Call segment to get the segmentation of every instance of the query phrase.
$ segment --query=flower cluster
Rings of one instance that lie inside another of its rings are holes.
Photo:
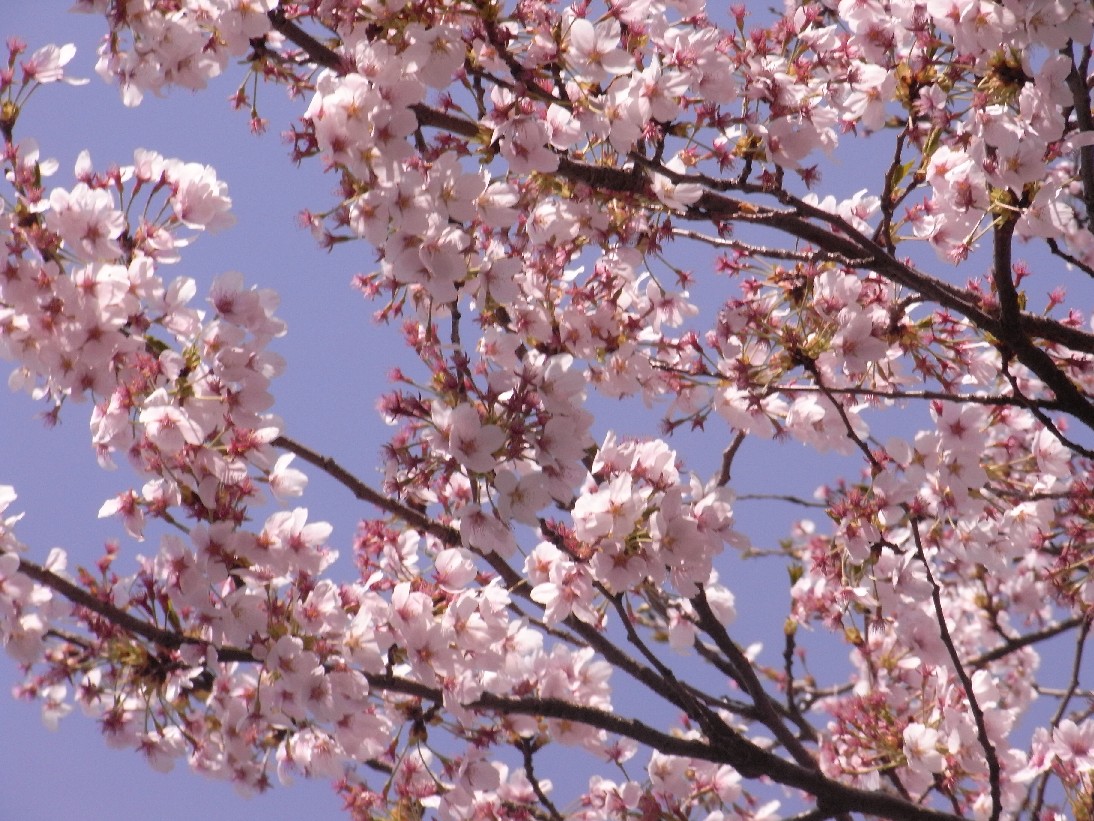
[[[131,105],[176,86],[200,90],[235,58],[302,101],[292,152],[337,177],[336,201],[303,219],[322,246],[365,240],[378,262],[354,282],[409,348],[378,408],[391,429],[378,490],[289,436],[273,412],[272,381],[284,364],[267,346],[285,332],[274,293],[221,273],[199,305],[197,282],[162,275],[200,235],[232,224],[227,186],[212,168],[146,151],[101,171],[82,153],[71,185],[50,184],[57,168],[16,126],[33,90],[69,78],[72,46],[27,50],[14,40],[0,78],[0,132],[9,193],[0,212],[0,352],[15,362],[11,384],[48,403],[50,418],[89,403],[92,442],[104,467],[124,458],[142,484],[103,503],[133,539],[154,544],[130,565],[118,546],[74,574],[59,550],[40,565],[0,522],[0,636],[53,723],[76,703],[98,718],[109,743],[139,749],[157,769],[178,761],[251,790],[300,774],[334,780],[353,817],[773,818],[814,801],[820,814],[941,819],[1053,816],[1053,781],[1075,807],[1091,800],[1094,724],[1075,699],[1091,688],[1081,665],[1062,683],[1044,675],[1047,641],[1070,636],[1080,659],[1094,605],[1092,459],[1094,340],[1088,315],[1051,282],[1045,311],[1034,313],[1033,267],[1094,272],[1094,124],[1089,117],[1094,10],[1078,0],[791,0],[764,25],[694,0],[558,3],[163,0],[81,3],[110,24],[97,67]],[[341,570],[333,530],[302,507],[262,508],[305,495],[307,480],[294,458],[325,472],[381,513],[363,519]],[[788,493],[769,494],[738,456],[752,448],[804,448],[853,464],[850,474],[787,477]],[[748,560],[777,557],[788,567],[790,612],[762,637],[735,620],[752,594]],[[742,507],[754,501],[824,509],[827,526],[794,516],[788,540],[745,531]],[[578,785],[543,776],[540,751],[558,743],[604,767]],[[930,272],[916,244],[950,263],[980,265],[964,283]],[[821,176],[855,162],[854,184],[819,193]],[[1022,723],[1037,698],[1055,706],[1032,734]],[[1020,241],[1044,246],[1037,267],[1015,257]],[[658,413],[659,435],[628,433]],[[799,478],[820,485],[812,501],[798,495]],[[858,146],[887,139],[881,161]],[[0,488],[0,514],[15,496]]]

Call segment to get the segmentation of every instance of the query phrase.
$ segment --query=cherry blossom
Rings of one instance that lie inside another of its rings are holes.
[[[60,46],[51,44],[41,47],[28,57],[22,60],[20,64],[25,81],[43,84],[52,83],[60,81],[72,85],[81,85],[89,81],[85,79],[70,78],[65,75],[64,67],[72,60],[76,53],[76,46],[71,43]]]
[[[577,78],[590,82],[600,83],[612,75],[626,74],[633,64],[628,54],[619,47],[620,27],[618,21],[610,20],[594,23],[586,19],[576,18],[562,24],[567,27],[564,50],[569,59],[571,69]]]
[[[351,817],[525,818],[1056,818],[1091,801],[1094,739],[1083,656],[1094,599],[1091,562],[1094,337],[1086,294],[1094,267],[1094,126],[1089,115],[1094,10],[1077,0],[788,0],[779,12],[684,1],[278,3],[273,0],[180,0],[140,5],[81,0],[76,8],[106,20],[96,68],[130,106],[235,73],[248,127],[262,131],[257,79],[289,92],[291,160],[331,178],[331,202],[308,205],[300,220],[322,247],[365,242],[353,283],[379,325],[407,346],[376,406],[389,431],[376,480],[301,440],[276,413],[285,326],[265,272],[165,275],[205,234],[234,224],[228,170],[144,148],[99,166],[83,151],[66,178],[21,117],[66,82],[75,47],[9,44],[0,72],[0,130],[5,186],[0,206],[0,351],[13,362],[9,385],[40,403],[49,422],[85,415],[97,460],[122,480],[105,492],[98,515],[115,519],[120,539],[85,566],[34,541],[34,511],[0,520],[0,638],[52,728],[76,705],[98,721],[108,744],[139,750],[155,770],[180,762],[251,792],[302,777],[333,781]],[[350,542],[327,522],[331,495],[308,482],[321,471],[362,505]],[[0,516],[17,497],[0,486]]]
[[[90,261],[113,261],[121,255],[121,248],[116,241],[122,232],[124,225],[123,216],[115,207],[115,202],[108,191],[91,189],[81,182],[71,192],[56,188],[50,194],[50,209],[47,213],[47,225],[61,236],[67,248],[83,259]]]

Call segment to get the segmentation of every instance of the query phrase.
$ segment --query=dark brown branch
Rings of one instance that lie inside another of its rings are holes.
[[[533,756],[537,749],[532,738],[521,738],[520,743],[516,745],[522,756],[525,775],[537,798],[546,809],[550,818],[556,821],[563,821],[563,816],[543,790],[538,778],[535,774]]]
[[[637,720],[596,708],[552,698],[513,698],[484,693],[470,708],[490,710],[497,713],[531,715],[577,722],[626,737],[665,753],[730,765],[746,777],[768,776],[775,782],[801,790],[816,797],[820,805],[829,813],[858,812],[899,821],[963,821],[959,816],[922,807],[893,795],[851,787],[829,779],[819,772],[786,760],[736,735],[710,742],[666,734]]]
[[[356,498],[374,505],[421,531],[430,533],[449,545],[457,546],[462,544],[460,535],[455,529],[439,523],[419,511],[402,504],[381,494],[367,485],[335,461],[285,436],[280,436],[272,443],[289,451],[322,470],[349,490]],[[651,668],[644,666],[617,647],[593,627],[571,615],[563,623],[618,670],[626,673],[664,699],[682,709],[686,709],[686,702],[680,702],[674,688]],[[525,579],[510,567],[501,556],[493,552],[477,554],[495,570],[511,592],[528,600],[530,594]]]
[[[739,431],[734,438],[723,454],[722,463],[717,483],[720,487],[727,485],[731,479],[732,464],[737,452],[747,436],[744,432]]]
[[[1068,705],[1078,689],[1080,681],[1085,644],[1091,626],[1090,622],[1084,620],[1076,638],[1071,672],[1067,689],[1057,709],[1048,726],[1057,727],[1066,713]]]
[[[898,135],[895,142],[893,158],[885,175],[883,189],[880,198],[881,219],[872,239],[887,250],[890,254],[895,253],[895,244],[893,240],[893,219],[896,208],[908,195],[914,184],[897,196],[896,191],[903,174],[904,165],[901,161],[909,132],[916,126],[912,116]]]
[[[930,390],[916,391],[882,390],[860,387],[839,388],[826,386],[823,390],[815,385],[783,385],[770,387],[771,393],[829,393],[835,395],[846,395],[856,398],[860,396],[882,399],[899,400],[924,400],[984,405],[1028,408],[1029,400],[1008,396],[989,396],[974,394],[962,394]],[[1043,410],[1062,410],[1061,404],[1053,400],[1044,400],[1038,399],[1035,404]]]
[[[866,460],[874,471],[880,470],[880,465],[876,456],[871,451],[869,446],[856,432],[846,409],[841,402],[837,401],[835,394],[825,385],[819,369],[813,361],[808,361],[805,367],[815,381],[818,388],[829,401],[839,416],[843,425],[848,439],[854,443],[864,455]]]
[[[19,572],[58,593],[71,602],[102,617],[114,625],[130,633],[141,637],[164,649],[175,650],[185,645],[210,646],[210,642],[168,631],[142,620],[95,596],[88,591],[31,561],[20,556]],[[254,662],[255,658],[248,650],[232,647],[216,648],[218,662]]]
[[[837,254],[818,249],[814,250],[800,251],[756,245],[730,238],[715,237],[689,229],[673,228],[671,233],[675,236],[704,243],[713,247],[730,248],[751,256],[813,263],[822,262],[832,262],[849,267],[856,267],[857,260]]]
[[[1079,328],[1070,326],[1048,317],[1023,312],[1020,316],[1020,325],[1024,333],[1031,338],[1038,338],[1064,346],[1077,352],[1094,353],[1094,335]]]
[[[637,633],[632,620],[626,610],[621,594],[613,594],[598,582],[595,582],[598,590],[614,608],[630,644],[635,647],[672,693],[672,702],[701,725],[705,727],[712,721],[721,721],[714,715],[680,683],[670,668],[662,662]]]
[[[1004,371],[1015,389],[1016,395],[1022,397],[1014,380],[1006,369],[1008,355],[1013,355],[1040,378],[1054,393],[1067,412],[1082,420],[1089,428],[1094,429],[1094,406],[1044,350],[1034,345],[1022,327],[1020,298],[1015,287],[1012,271],[1012,249],[1015,220],[1001,217],[993,231],[993,258],[992,275],[999,306],[999,328],[994,334],[1000,342]],[[1025,404],[1056,436],[1063,444],[1086,455],[1092,454],[1068,440],[1031,400]]]
[[[814,769],[785,760],[726,729],[711,741],[688,739],[662,732],[640,721],[600,709],[553,698],[513,698],[492,694],[485,694],[467,707],[502,714],[518,714],[573,721],[626,737],[670,755],[684,756],[730,765],[744,776],[752,778],[766,776],[777,782],[813,794],[820,805],[833,814],[855,811],[900,821],[961,821],[958,816],[919,807],[896,796],[854,788],[829,779]],[[86,591],[32,562],[22,561],[20,572],[122,628],[167,649],[176,649],[186,644],[210,646],[208,642],[167,631],[136,618],[96,598]],[[439,689],[391,675],[365,672],[364,676],[373,690],[396,693],[440,704],[445,698]],[[252,654],[239,648],[214,647],[219,661],[257,662]]]
[[[993,230],[993,254],[992,277],[1000,309],[1000,320],[1005,338],[1009,339],[1025,338],[1019,319],[1021,310],[1012,272],[1012,247],[1015,224],[1013,219],[1000,217]]]
[[[820,770],[815,758],[786,726],[755,672],[750,661],[730,637],[709,606],[704,589],[700,587],[699,593],[690,600],[699,620],[698,624],[711,638],[737,671],[741,681],[761,716],[762,725],[767,727],[801,766]]]
[[[1038,632],[1028,634],[1007,640],[1005,644],[984,653],[969,662],[969,667],[979,669],[994,661],[1004,658],[1020,649],[1054,637],[1083,624],[1085,620],[1081,617],[1074,617]]]
[[[917,557],[924,568],[926,578],[931,587],[931,597],[941,640],[946,648],[955,673],[960,681],[975,722],[978,741],[984,752],[988,768],[990,793],[992,802],[990,821],[998,821],[1002,811],[1001,784],[1001,770],[996,750],[988,735],[984,713],[977,700],[972,681],[964,667],[949,630],[941,598],[941,588],[933,574],[923,546],[918,520],[912,518],[911,527]]]
[[[462,544],[460,534],[456,529],[437,522],[419,511],[380,493],[363,482],[333,459],[323,455],[288,437],[280,435],[271,443],[296,455],[306,462],[320,469],[348,489],[359,500],[367,502],[396,517],[418,530],[433,535],[447,545],[458,546]]]
[[[781,210],[752,204],[708,190],[684,216],[691,219],[726,221],[738,220],[761,224],[782,231],[812,244],[826,253],[855,262],[855,266],[868,269],[966,317],[982,330],[1000,337],[997,320],[984,312],[960,289],[920,272],[889,254],[883,247],[839,217],[782,192],[774,192],[793,209]],[[559,175],[571,181],[580,182],[609,194],[648,194],[648,177],[640,171],[582,163],[560,155]],[[1080,352],[1094,353],[1094,335],[1051,319],[1022,312],[1019,319],[1022,331],[1031,337],[1058,343]],[[345,61],[335,52],[286,18],[282,9],[269,13],[274,28],[307,53],[316,64],[338,71],[348,70]],[[410,106],[422,125],[438,128],[471,139],[490,137],[478,123],[440,111],[423,104]],[[720,181],[723,189],[746,188],[750,191],[765,192],[761,187]],[[675,181],[684,180],[684,176],[658,165],[653,170]],[[811,219],[821,220],[832,227],[824,228]],[[650,164],[645,158],[637,157],[636,162]]]
[[[1094,451],[1085,448],[1065,435],[1041,407],[1038,401],[1025,397],[1016,378],[1011,372],[1007,361],[1004,357],[1002,364],[1002,373],[1009,383],[1015,396],[1034,417],[1065,447],[1088,458],[1094,458]]]
[[[1046,352],[1031,341],[1030,337],[1036,337],[1068,346],[1078,351],[1094,352],[1094,335],[1066,326],[1061,323],[1019,312],[1007,324],[976,306],[968,295],[942,281],[926,275],[897,260],[842,218],[780,192],[781,199],[794,206],[795,211],[781,211],[755,206],[707,191],[688,212],[688,217],[729,221],[743,219],[775,228],[826,250],[863,259],[859,266],[874,272],[968,318],[976,327],[1003,342],[1022,363],[1037,375],[1053,392],[1064,410],[1094,430],[1094,404],[1069,380]],[[819,226],[802,216],[826,222],[840,233]],[[684,176],[665,170],[670,177],[684,180]]]
[[[808,500],[797,496],[786,494],[751,493],[749,494],[742,494],[735,497],[735,501],[780,501],[810,508],[825,509],[829,506],[822,502]]]
[[[1074,416],[1090,428],[1094,430],[1094,406],[1089,398],[1078,389],[1046,352],[1023,336],[1015,339],[1000,338],[1014,354],[1016,359],[1032,371],[1055,395],[1058,405],[1063,411]],[[1067,445],[1075,450],[1077,445]],[[1032,405],[1028,406],[1032,410]]]
[[[310,60],[320,66],[342,73],[347,73],[353,69],[352,63],[318,40],[294,22],[287,19],[283,8],[279,7],[267,14],[273,28],[305,52]],[[420,125],[440,128],[468,138],[474,138],[480,135],[479,126],[474,122],[442,112],[421,104],[411,105]]]
[[[799,727],[808,723],[798,704],[796,696],[797,690],[794,672],[794,658],[796,647],[797,626],[795,622],[793,627],[784,628],[784,647],[783,656],[786,697],[785,702],[785,710],[792,716]],[[815,734],[811,740],[815,740]]]
[[[841,218],[782,192],[772,192],[793,208],[785,211],[748,203],[708,190],[684,217],[709,221],[744,221],[768,226],[810,243],[826,253],[855,262],[854,266],[870,270],[968,318],[976,327],[999,338],[1005,338],[997,319],[985,313],[962,290],[918,271],[888,253],[886,249]],[[610,194],[646,195],[649,187],[647,176],[637,169],[627,170],[578,162],[561,155],[558,175]],[[1026,347],[1016,353],[1056,394],[1066,410],[1094,429],[1094,409],[1065,377],[1054,378],[1046,364],[1056,369],[1048,355],[1031,345],[1042,357],[1032,355]],[[1022,312],[1018,323],[1024,335],[1061,344],[1079,352],[1094,353],[1094,335],[1053,320]],[[287,18],[281,8],[269,13],[272,27],[305,51],[316,64],[338,71],[348,70],[343,58]],[[472,139],[489,139],[478,123],[437,110],[422,104],[411,105],[420,125],[435,127]],[[685,177],[657,164],[654,171],[676,181]],[[638,164],[651,164],[643,157],[632,157]],[[817,225],[813,220],[821,220],[832,227]],[[728,190],[734,184],[726,183],[718,187]],[[764,191],[759,187],[749,186],[749,190]]]
[[[838,814],[826,809],[819,808],[790,817],[785,821],[824,821],[827,819],[835,817]]]
[[[983,311],[964,291],[919,271],[889,254],[883,248],[842,218],[789,195],[784,195],[785,201],[792,204],[802,213],[826,222],[839,232],[851,238],[862,247],[861,253],[869,253],[869,263],[863,267],[876,273],[966,317],[978,328],[996,336],[1002,336],[997,318]],[[1094,353],[1094,334],[1043,316],[1022,312],[1018,316],[1019,326],[1025,335],[1063,345],[1077,351]]]
[[[1080,260],[1076,257],[1064,251],[1056,240],[1049,237],[1046,241],[1051,253],[1090,276],[1094,278],[1094,268]]]
[[[345,72],[349,65],[339,54],[328,47],[295,23],[287,19],[284,8],[280,5],[266,14],[273,28],[304,51],[313,63],[337,71]]]
[[[1079,132],[1094,132],[1094,117],[1091,112],[1091,103],[1090,90],[1087,83],[1087,71],[1091,56],[1091,45],[1083,45],[1080,64],[1076,65],[1071,43],[1063,50],[1063,54],[1071,60],[1072,66],[1066,81],[1072,96],[1073,110]],[[1094,214],[1094,146],[1086,145],[1079,149],[1080,166],[1079,175],[1082,188],[1082,199],[1086,212],[1085,224],[1089,227]]]

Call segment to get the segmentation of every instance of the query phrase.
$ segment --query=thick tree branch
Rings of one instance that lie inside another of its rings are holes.
[[[1092,52],[1089,44],[1081,46],[1082,55],[1077,65],[1073,54],[1074,43],[1070,43],[1061,51],[1072,62],[1071,69],[1066,79],[1072,98],[1074,117],[1080,133],[1094,132],[1094,117],[1091,112],[1091,102],[1090,89],[1087,82],[1088,70]],[[1090,222],[1094,214],[1094,146],[1086,145],[1079,149],[1080,180],[1082,192],[1082,199],[1086,212],[1086,225],[1090,228]]]
[[[1019,300],[1012,273],[1012,246],[1015,227],[1015,220],[1006,218],[999,218],[993,230],[993,255],[992,276],[1000,308],[1000,320],[1005,337],[1011,339],[1025,336],[1021,328],[1020,317],[1021,310]]]
[[[344,71],[350,66],[339,54],[322,43],[298,25],[287,18],[285,9],[282,3],[278,7],[268,12],[267,16],[273,28],[304,51],[310,60],[320,66],[338,71]]]
[[[738,736],[732,740],[722,739],[710,742],[665,734],[637,720],[620,716],[614,713],[557,699],[526,698],[516,699],[486,693],[470,707],[488,709],[501,714],[525,714],[578,722],[632,739],[671,755],[685,756],[732,766],[748,778],[750,772],[766,775],[774,781],[813,795],[828,813],[857,812],[900,821],[961,821],[960,816],[928,809],[887,793],[863,790],[832,781],[817,771],[786,760]]]
[[[1001,370],[1004,376],[1010,384],[1014,394],[1028,411],[1063,445],[1073,451],[1088,458],[1094,458],[1094,452],[1086,448],[1066,435],[1042,409],[1038,400],[1027,398],[1022,391],[1017,379],[1010,369],[1008,361],[1004,357]],[[1070,381],[1060,373],[1061,378],[1070,386]]]
[[[322,470],[349,490],[358,499],[374,505],[420,531],[430,533],[449,546],[460,546],[462,542],[459,532],[453,528],[440,524],[423,513],[398,502],[374,490],[335,461],[285,436],[280,436],[273,441],[274,446],[282,447]],[[641,664],[614,644],[594,627],[571,615],[564,622],[567,628],[579,636],[618,669],[624,672],[670,703],[686,711],[689,701],[681,696],[672,683],[650,668]],[[479,553],[480,557],[494,569],[511,592],[529,601],[530,593],[525,578],[514,571],[498,553]]]
[[[646,744],[667,754],[691,757],[732,766],[746,777],[768,776],[775,781],[811,794],[830,812],[857,811],[897,821],[960,821],[958,816],[922,808],[895,796],[853,788],[828,779],[815,770],[787,761],[728,730],[713,741],[688,739],[662,732],[636,719],[624,717],[612,712],[555,698],[515,698],[487,693],[466,706],[499,714],[517,714],[574,721]],[[122,628],[167,649],[176,649],[186,644],[212,646],[207,642],[167,631],[136,618],[92,596],[81,588],[29,561],[21,561],[20,572]],[[440,704],[445,700],[442,690],[392,675],[363,672],[372,690],[398,693]],[[238,648],[213,646],[219,661],[258,662],[250,652]]]
[[[707,221],[743,221],[762,224],[811,243],[823,252],[876,272],[888,279],[966,317],[977,326],[997,335],[997,322],[979,309],[962,290],[920,272],[891,255],[878,243],[863,234],[841,218],[782,192],[768,191],[758,185],[748,189],[780,196],[793,209],[785,211],[748,203],[710,191],[706,192],[686,216]],[[571,181],[584,183],[607,194],[649,194],[648,176],[633,171],[575,161],[560,155],[559,175]],[[1094,334],[1039,316],[1022,312],[1019,322],[1025,334],[1094,354]],[[338,71],[347,71],[346,60],[285,17],[282,9],[269,12],[273,27],[305,52],[316,64]],[[412,108],[421,125],[439,128],[470,139],[486,136],[478,123],[439,111],[423,104],[415,104]],[[674,181],[694,181],[697,177],[679,174],[636,155],[632,158]],[[830,223],[839,233],[817,225],[801,214]],[[725,182],[721,187],[727,190],[745,185]]]

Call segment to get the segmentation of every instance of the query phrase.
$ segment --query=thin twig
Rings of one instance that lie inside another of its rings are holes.
[[[969,666],[974,669],[980,669],[992,662],[1003,658],[1024,647],[1044,641],[1081,625],[1086,621],[1083,617],[1074,617],[1040,631],[1017,637],[994,649],[986,652],[969,662]]]
[[[749,501],[753,500],[768,501],[781,501],[805,507],[821,509],[825,509],[829,506],[822,502],[812,501],[792,495],[784,494],[775,494],[753,493],[751,494],[742,494],[735,497],[736,501]]]
[[[1086,639],[1089,633],[1091,625],[1088,620],[1084,620],[1080,627],[1075,643],[1071,673],[1067,690],[1063,696],[1053,717],[1049,723],[1051,727],[1056,727],[1065,714],[1070,701],[1078,689],[1082,667],[1082,661]]]
[[[418,530],[431,533],[448,545],[461,545],[460,535],[455,529],[436,522],[421,512],[386,497],[374,490],[332,459],[284,436],[279,436],[273,443],[296,454],[309,463],[321,469],[353,493],[356,498],[366,501],[399,518]],[[672,689],[654,670],[641,664],[610,641],[594,627],[571,615],[564,620],[564,624],[617,669],[623,671],[661,697],[683,709]],[[504,559],[495,552],[475,551],[496,572],[511,592],[530,601],[530,593],[525,579],[508,565]]]
[[[737,452],[747,436],[743,431],[739,431],[734,438],[728,448],[724,451],[721,468],[717,483],[720,487],[728,484],[731,478],[732,464]]]
[[[926,390],[914,391],[881,390],[862,387],[827,387],[823,389],[810,385],[791,385],[787,386],[773,386],[774,392],[805,393],[817,393],[826,392],[836,395],[848,395],[854,398],[861,396],[883,399],[900,400],[924,400],[976,404],[989,406],[1012,407],[1028,407],[1028,400],[1005,396],[988,396],[977,394],[957,394],[948,392]],[[1039,399],[1036,404],[1041,408],[1051,410],[1061,410],[1060,404],[1053,400]]]
[[[670,668],[664,664],[640,637],[634,627],[633,622],[626,611],[621,594],[613,594],[597,581],[596,587],[615,609],[629,642],[638,650],[648,663],[660,676],[665,685],[674,696],[670,701],[694,719],[713,737],[715,725],[724,723],[719,717],[703,705],[676,677]]]
[[[1023,404],[1026,409],[1065,447],[1080,455],[1094,459],[1094,452],[1067,437],[1043,410],[1039,401],[1027,398],[1022,392],[1016,377],[1011,373],[1008,362],[1005,357],[1002,362],[1002,373],[1009,383],[1015,395]]]
[[[916,555],[924,568],[926,577],[931,587],[931,597],[939,630],[940,637],[949,655],[954,671],[961,683],[975,723],[978,740],[984,752],[988,767],[989,785],[992,803],[991,821],[998,821],[1002,811],[1001,784],[1001,770],[996,750],[988,735],[984,713],[977,700],[971,679],[966,672],[949,630],[941,598],[941,588],[934,576],[925,553],[917,519],[911,518],[911,529],[916,549]]]
[[[674,227],[671,232],[674,236],[704,243],[714,247],[729,248],[753,256],[812,263],[821,262],[834,262],[849,268],[861,267],[864,261],[843,255],[818,249],[806,251],[796,251],[752,244],[735,239],[713,236],[694,230]]]
[[[1093,267],[1063,250],[1055,239],[1049,237],[1047,244],[1051,253],[1090,276],[1094,278],[1094,267]]]
[[[816,758],[784,724],[770,697],[764,689],[749,660],[731,638],[710,607],[704,589],[700,586],[699,593],[690,599],[699,620],[699,626],[711,637],[715,644],[737,670],[746,690],[763,717],[762,722],[801,766],[819,769]]]
[[[142,620],[101,599],[70,581],[17,554],[20,561],[18,572],[58,593],[71,602],[95,613],[121,629],[145,639],[160,647],[175,651],[185,645],[209,647],[211,643],[201,639],[172,632]],[[214,648],[219,662],[255,662],[253,655],[244,649],[227,646]]]
[[[296,455],[306,462],[320,469],[348,489],[357,499],[367,502],[400,519],[417,530],[431,534],[449,546],[459,546],[462,542],[459,532],[454,528],[439,523],[417,510],[380,493],[363,482],[332,458],[321,454],[283,434],[273,440],[272,444]]]
[[[528,781],[541,804],[545,807],[550,817],[556,821],[563,821],[564,817],[543,790],[538,778],[535,774],[533,757],[536,749],[533,739],[529,738],[521,738],[517,746],[522,755],[525,775]]]

